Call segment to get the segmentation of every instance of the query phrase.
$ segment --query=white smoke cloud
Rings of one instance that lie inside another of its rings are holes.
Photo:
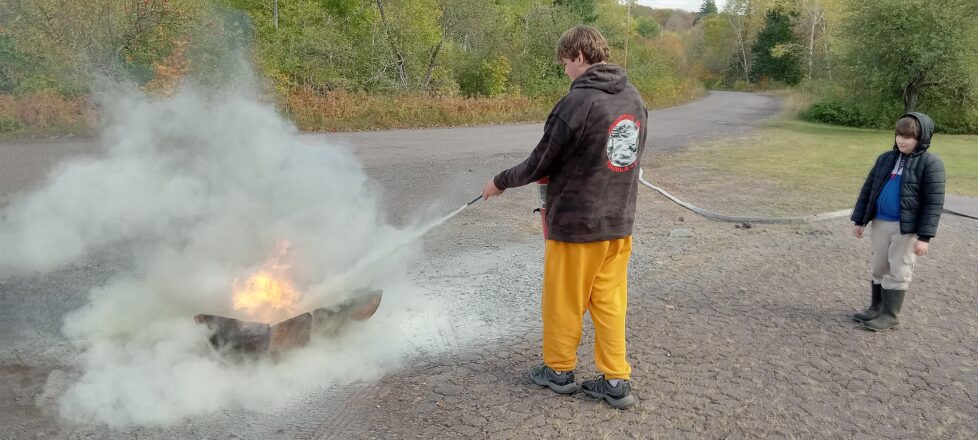
[[[81,421],[94,421],[115,426],[172,424],[191,416],[237,406],[255,410],[284,403],[316,387],[339,381],[371,379],[398,361],[401,346],[419,326],[417,305],[388,294],[377,316],[332,340],[317,341],[280,359],[247,364],[229,364],[210,353],[204,329],[193,322],[193,316],[204,312],[232,317],[230,289],[235,278],[245,278],[266,261],[283,239],[290,243],[289,261],[294,283],[304,294],[304,311],[345,299],[347,293],[358,287],[404,288],[405,270],[419,250],[405,245],[423,229],[400,230],[389,225],[360,165],[348,151],[299,141],[296,128],[278,115],[273,107],[242,91],[201,92],[188,88],[168,99],[154,99],[134,91],[115,93],[105,104],[109,122],[103,136],[106,155],[72,162],[55,169],[44,188],[12,202],[0,215],[0,277],[51,271],[108,246],[124,247],[133,257],[132,266],[92,291],[89,304],[67,317],[63,333],[81,350],[77,362],[82,374],[60,398],[62,416]]]

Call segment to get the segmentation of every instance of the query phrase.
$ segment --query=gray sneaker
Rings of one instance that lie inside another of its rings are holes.
[[[553,391],[560,394],[571,394],[578,391],[578,386],[575,381],[575,375],[573,371],[558,373],[548,366],[541,364],[530,369],[529,376],[532,381],[538,385],[548,387]]]
[[[617,386],[613,386],[602,375],[599,379],[589,380],[583,382],[581,386],[583,392],[587,395],[594,398],[603,399],[616,409],[628,409],[636,403],[636,399],[631,393],[630,381],[624,380],[620,381]]]

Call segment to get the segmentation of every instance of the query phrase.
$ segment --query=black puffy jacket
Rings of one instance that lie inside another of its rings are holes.
[[[928,152],[935,125],[930,117],[922,113],[913,112],[905,115],[915,118],[920,123],[921,133],[917,148],[908,158],[904,166],[900,188],[900,229],[903,234],[915,233],[923,241],[928,241],[936,235],[939,220],[943,210],[946,174],[943,163],[939,157]],[[882,154],[877,159],[862,188],[851,217],[854,224],[862,226],[867,224],[875,217],[877,198],[888,180],[897,160],[901,155],[895,143],[892,150]]]

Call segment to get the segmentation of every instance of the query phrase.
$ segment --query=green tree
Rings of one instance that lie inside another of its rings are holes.
[[[513,84],[522,93],[533,96],[552,95],[566,90],[567,85],[560,66],[556,61],[555,45],[562,33],[571,27],[580,23],[579,17],[564,8],[539,2],[530,8],[520,11],[516,21],[518,31],[510,33],[514,38],[514,45],[495,47],[513,60],[513,69],[510,77]]]
[[[26,69],[24,57],[19,52],[15,46],[14,40],[8,35],[0,34],[0,93],[12,93],[20,82],[19,76],[23,74]]]
[[[806,46],[807,70],[806,76],[809,80],[816,76],[816,65],[820,64],[821,69],[831,79],[831,54],[829,50],[831,37],[828,33],[828,26],[830,21],[834,23],[839,10],[838,0],[796,0],[800,16],[797,23],[798,27],[797,32],[803,39]]]
[[[592,24],[596,22],[598,17],[597,4],[597,0],[555,0],[553,4],[564,7],[580,18],[581,22],[587,24]]]
[[[733,32],[735,45],[734,57],[736,68],[729,71],[729,75],[742,77],[749,83],[753,59],[751,49],[763,25],[765,18],[765,12],[769,9],[774,0],[728,0],[722,15],[727,21]]]
[[[463,93],[468,96],[481,96],[492,97],[500,95],[506,92],[508,81],[508,77],[511,71],[511,67],[506,56],[500,55],[494,59],[486,60],[468,67],[461,76],[460,81],[460,87]]]
[[[869,92],[882,98],[901,101],[904,111],[913,111],[926,99],[932,106],[958,106],[973,113],[978,96],[978,15],[973,0],[948,0],[937,2],[922,0],[869,0],[849,2],[850,14],[843,27],[852,90]]]
[[[644,17],[637,18],[636,30],[638,34],[646,38],[653,38],[659,35],[661,31],[661,28],[657,21],[653,19]]]
[[[401,0],[397,1],[375,0],[378,10],[382,14],[381,22],[391,47],[392,62],[396,64],[401,87],[405,89],[418,89],[423,87],[422,79],[429,66],[431,55],[439,45],[443,32],[440,22],[442,10],[435,0]]]
[[[789,85],[796,85],[801,79],[800,59],[797,52],[799,47],[792,20],[793,14],[785,12],[780,7],[767,12],[765,19],[765,26],[758,35],[756,40],[752,47],[753,62],[751,72],[751,78],[754,82],[763,77],[783,82]]]
[[[449,17],[447,30],[448,40],[446,47],[454,63],[450,68],[457,79],[460,90],[464,95],[486,95],[491,88],[484,85],[490,82],[498,82],[502,75],[496,73],[495,80],[489,81],[489,70],[482,62],[487,61],[491,64],[502,55],[511,67],[506,78],[505,91],[532,96],[552,95],[566,89],[561,70],[555,59],[554,45],[562,33],[570,27],[580,23],[580,18],[564,5],[555,5],[552,0],[502,0],[489,2],[482,0],[446,0],[445,15]]]
[[[266,77],[270,78],[281,92],[296,88],[306,88],[321,92],[338,89],[355,90],[387,90],[397,88],[395,68],[390,62],[390,49],[379,25],[379,14],[372,2],[303,0],[278,1],[278,28],[275,24],[273,8],[268,0],[222,0],[230,10],[243,12],[245,16],[241,21],[254,35],[254,48],[255,62]]]
[[[200,72],[215,70],[220,53],[228,50],[228,44],[204,47],[217,41],[205,38],[197,42],[193,37],[207,35],[201,30],[206,27],[211,35],[226,35],[222,22],[215,16],[213,3],[194,0],[36,0],[29,2],[8,2],[0,8],[0,26],[13,42],[13,48],[25,61],[16,77],[15,92],[47,90],[69,95],[84,94],[95,75],[145,85],[156,79],[159,86],[164,78],[175,78],[189,71]]]
[[[699,10],[695,15],[693,23],[694,25],[698,23],[703,18],[712,14],[718,14],[718,9],[715,0],[704,0],[704,1]]]
[[[725,73],[730,70],[737,68],[734,55],[737,47],[737,41],[735,33],[728,20],[719,14],[713,14],[702,19],[698,25],[691,30],[687,40],[687,51],[686,56],[693,67],[693,73],[709,85],[716,85],[722,81]]]
[[[701,16],[705,16],[710,14],[714,14],[718,13],[718,9],[715,0],[705,0],[701,6],[700,10],[697,12]]]

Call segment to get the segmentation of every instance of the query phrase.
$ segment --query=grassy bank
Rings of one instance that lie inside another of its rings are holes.
[[[876,157],[893,145],[893,133],[888,131],[849,128],[804,122],[787,118],[776,119],[772,123],[743,138],[721,140],[691,147],[662,159],[665,174],[675,186],[681,184],[681,179],[671,175],[673,169],[685,170],[689,174],[710,176],[711,180],[737,183],[727,187],[727,191],[747,191],[762,199],[769,195],[765,202],[778,207],[775,212],[811,212],[850,207]],[[978,136],[937,134],[930,149],[944,160],[947,172],[947,192],[956,195],[978,196]]]
[[[51,92],[41,92],[16,96],[0,95],[0,139],[13,138],[63,136],[86,136],[93,134],[96,121],[95,112],[84,98],[68,98]]]
[[[542,121],[547,115],[554,101],[547,99],[533,99],[523,96],[502,96],[491,98],[473,98],[428,96],[422,95],[381,96],[360,93],[335,92],[325,95],[299,91],[288,94],[284,104],[285,110],[300,129],[307,131],[345,131],[378,130],[397,128],[415,128]]]
[[[519,95],[503,95],[492,97],[433,96],[420,94],[407,94],[391,96],[339,91],[323,94],[301,89],[286,93],[279,104],[283,111],[303,131],[354,131],[515,123],[543,121],[560,96],[530,97]],[[53,93],[37,93],[18,96],[0,95],[0,139],[9,138],[64,136],[83,136],[93,134],[98,116],[84,98],[66,98]],[[684,82],[676,86],[664,87],[647,93],[646,99],[651,108],[669,107],[700,98],[706,93],[693,82]]]
[[[382,96],[359,93],[336,92],[321,94],[300,90],[289,93],[283,106],[299,128],[306,131],[343,131],[380,130],[396,128],[415,128],[534,122],[543,121],[556,102],[561,98],[560,94],[533,98],[521,95],[502,95],[494,97],[475,97],[414,95]],[[663,108],[677,105],[697,99],[705,95],[705,90],[690,81],[674,87],[664,87],[645,94],[645,98],[650,108]]]

